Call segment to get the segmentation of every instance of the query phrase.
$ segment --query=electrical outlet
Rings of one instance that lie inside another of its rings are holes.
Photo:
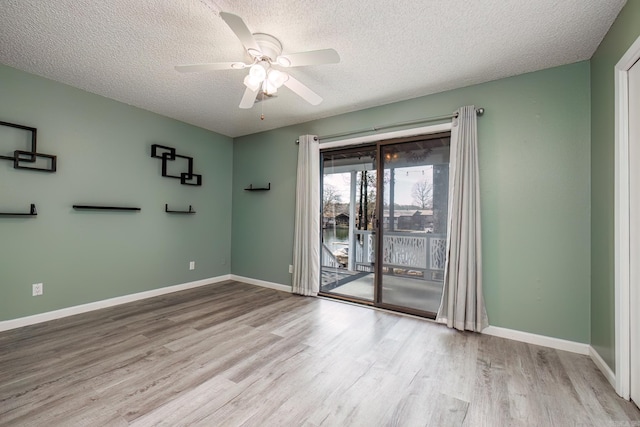
[[[190,261],[189,266],[189,270],[194,270],[195,268],[195,261]]]
[[[289,270],[288,270],[291,275],[293,272],[293,265],[289,265]]]
[[[43,295],[43,283],[37,283],[32,285],[32,295],[34,296],[38,296]]]

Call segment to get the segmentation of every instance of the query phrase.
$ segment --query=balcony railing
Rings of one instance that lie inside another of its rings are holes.
[[[418,276],[431,281],[442,281],[445,264],[446,236],[441,234],[406,232],[384,231],[383,238],[383,269],[385,273],[402,274],[413,276]],[[375,234],[371,231],[354,230],[355,264],[356,271],[374,271],[375,255]]]
[[[325,243],[322,243],[322,266],[328,267],[332,267],[336,268],[341,266],[335,256],[327,246]]]

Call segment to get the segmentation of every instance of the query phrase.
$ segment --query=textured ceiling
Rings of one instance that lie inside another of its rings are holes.
[[[352,0],[238,0],[234,1],[188,0],[0,0],[0,63],[233,137],[248,134],[533,71],[589,59],[627,0],[413,0],[356,2]],[[245,69],[189,74],[177,73],[173,65],[208,62],[246,61],[250,60],[238,39],[218,15],[221,10],[241,16],[252,31],[272,34],[283,43],[283,54],[334,47],[342,58],[340,63],[288,69],[291,74],[325,99],[319,106],[312,106],[283,87],[278,92],[278,97],[255,105],[250,111],[237,108],[244,90]],[[263,108],[266,119],[259,120]]]

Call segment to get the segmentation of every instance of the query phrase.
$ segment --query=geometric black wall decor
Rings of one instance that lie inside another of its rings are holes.
[[[37,152],[37,129],[21,125],[0,121],[0,126],[5,126],[25,130],[31,133],[31,139],[30,148],[27,150],[15,150],[12,156],[6,156],[0,155],[0,160],[6,160],[13,161],[13,165],[15,169],[25,169],[44,172],[55,172],[57,165],[57,157],[54,155],[50,155]],[[49,160],[48,167],[45,168],[25,165],[25,163],[35,164],[38,158],[41,158]]]
[[[151,158],[158,158],[162,160],[162,176],[171,178],[180,179],[181,184],[183,185],[202,186],[202,175],[193,173],[193,158],[188,156],[179,155],[174,148],[157,144],[153,144],[151,147]],[[178,159],[182,159],[187,160],[188,168],[187,172],[181,172],[180,175],[171,175],[168,171],[168,161],[175,161]]]

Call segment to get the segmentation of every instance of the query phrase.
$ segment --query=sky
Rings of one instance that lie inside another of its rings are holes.
[[[395,203],[401,205],[406,205],[417,204],[413,201],[412,190],[414,184],[425,179],[430,183],[432,182],[432,175],[433,169],[431,165],[423,166],[409,167],[396,169],[395,178]],[[341,174],[330,174],[324,176],[324,185],[328,184],[333,186],[341,196],[341,202],[345,203],[349,203],[349,193],[350,173],[343,173]],[[388,203],[388,198],[384,201]]]

